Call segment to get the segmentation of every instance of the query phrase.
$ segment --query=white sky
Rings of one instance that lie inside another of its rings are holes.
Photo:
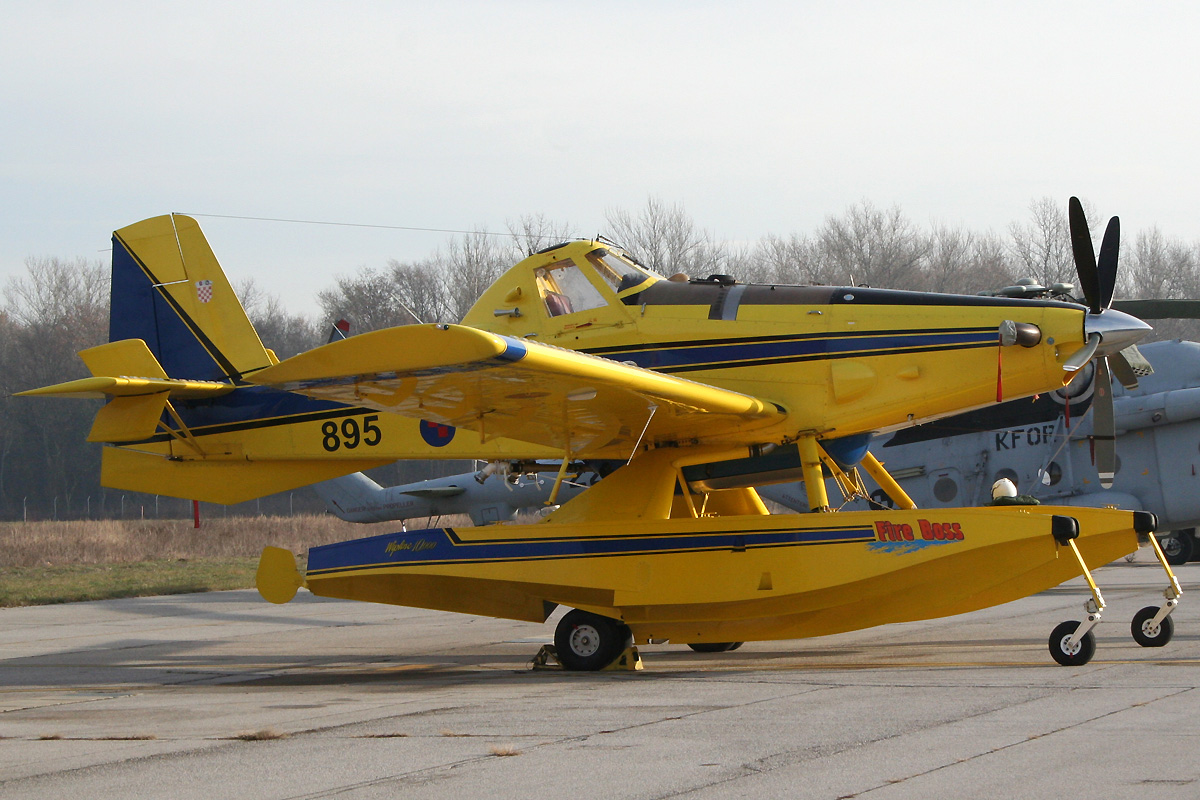
[[[1079,194],[1104,215],[1119,213],[1127,233],[1158,225],[1168,237],[1200,241],[1194,194],[1199,183],[1200,69],[1192,52],[1200,27],[1195,3],[919,2],[399,2],[77,3],[0,1],[0,281],[22,273],[30,255],[104,259],[112,229],[168,211],[439,228],[504,230],[505,220],[539,212],[588,234],[602,232],[607,209],[638,210],[650,196],[682,205],[698,224],[724,240],[808,231],[862,198],[884,207],[897,203],[912,220],[997,230],[1026,219],[1033,198]],[[339,274],[430,254],[448,235],[198,218],[232,281],[250,277],[296,312],[315,311],[314,294]]]

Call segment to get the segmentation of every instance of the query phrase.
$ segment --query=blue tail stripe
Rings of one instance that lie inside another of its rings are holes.
[[[157,281],[134,257],[120,240],[114,235],[111,288],[110,340],[143,339],[169,376],[190,379],[224,381],[229,377],[154,285]]]

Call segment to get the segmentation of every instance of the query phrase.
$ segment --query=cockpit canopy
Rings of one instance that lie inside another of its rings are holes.
[[[636,292],[661,277],[638,266],[622,254],[609,248],[600,247],[585,253],[582,265],[570,257],[536,268],[534,272],[537,287],[549,316],[554,317],[598,308],[608,305],[609,301],[588,276],[588,272],[597,276],[620,299]]]

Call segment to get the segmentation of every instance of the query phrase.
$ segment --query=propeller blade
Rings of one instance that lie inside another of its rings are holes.
[[[1068,372],[1075,372],[1081,369],[1092,359],[1101,340],[1101,335],[1098,333],[1092,333],[1083,347],[1070,356],[1063,364],[1063,369]]]
[[[1111,377],[1107,358],[1102,358],[1098,360],[1094,385],[1093,408],[1093,442],[1095,462],[1101,486],[1106,489],[1112,488],[1115,472],[1115,418],[1111,388]]]
[[[1138,375],[1135,369],[1125,355],[1125,351],[1122,351],[1109,357],[1111,361],[1110,366],[1114,375],[1126,389],[1134,389],[1138,388]]]
[[[1103,238],[1098,258],[1097,265],[1099,288],[1099,302],[1101,309],[1108,309],[1111,305],[1115,287],[1118,258],[1120,234],[1120,227],[1119,218],[1115,216],[1110,219]]]
[[[1077,197],[1071,197],[1069,201],[1069,222],[1072,244],[1072,250],[1079,280],[1087,304],[1092,314],[1101,312],[1100,297],[1100,284],[1091,236],[1081,204]]]

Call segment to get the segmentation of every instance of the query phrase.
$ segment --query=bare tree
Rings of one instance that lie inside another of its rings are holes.
[[[248,278],[237,285],[237,294],[247,315],[264,345],[275,353],[278,358],[285,359],[318,346],[326,341],[326,334],[322,326],[305,316],[289,314],[278,296],[261,290],[254,280]]]
[[[651,269],[668,276],[680,272],[695,276],[702,276],[724,272],[731,258],[727,248],[717,243],[708,232],[697,228],[694,222],[680,204],[668,205],[652,196],[637,216],[621,209],[610,210],[605,214],[611,238]]]
[[[412,315],[405,310],[397,295],[396,284],[391,274],[378,272],[363,266],[355,276],[341,276],[335,279],[335,287],[318,292],[318,302],[321,308],[324,325],[330,325],[341,317],[349,320],[355,332],[360,333],[414,322]]]
[[[878,209],[867,200],[850,207],[841,217],[829,217],[818,231],[815,239],[818,274],[822,283],[848,283],[890,288],[910,288],[919,284],[924,261],[930,249],[929,240],[902,213],[898,205],[886,210]]]
[[[1122,274],[1126,276],[1125,289],[1131,297],[1141,298],[1183,299],[1200,297],[1200,245],[1190,246],[1179,240],[1167,239],[1156,226],[1134,237],[1132,246],[1122,245]],[[1181,320],[1155,320],[1152,339],[1192,338],[1200,337],[1200,321]]]
[[[1030,208],[1030,221],[1023,224],[1014,222],[1010,226],[1011,249],[1015,265],[1022,273],[1022,277],[1030,277],[1046,287],[1058,282],[1075,282],[1075,271],[1069,224],[1065,206],[1049,196],[1032,202]],[[1095,214],[1088,214],[1089,221]]]

